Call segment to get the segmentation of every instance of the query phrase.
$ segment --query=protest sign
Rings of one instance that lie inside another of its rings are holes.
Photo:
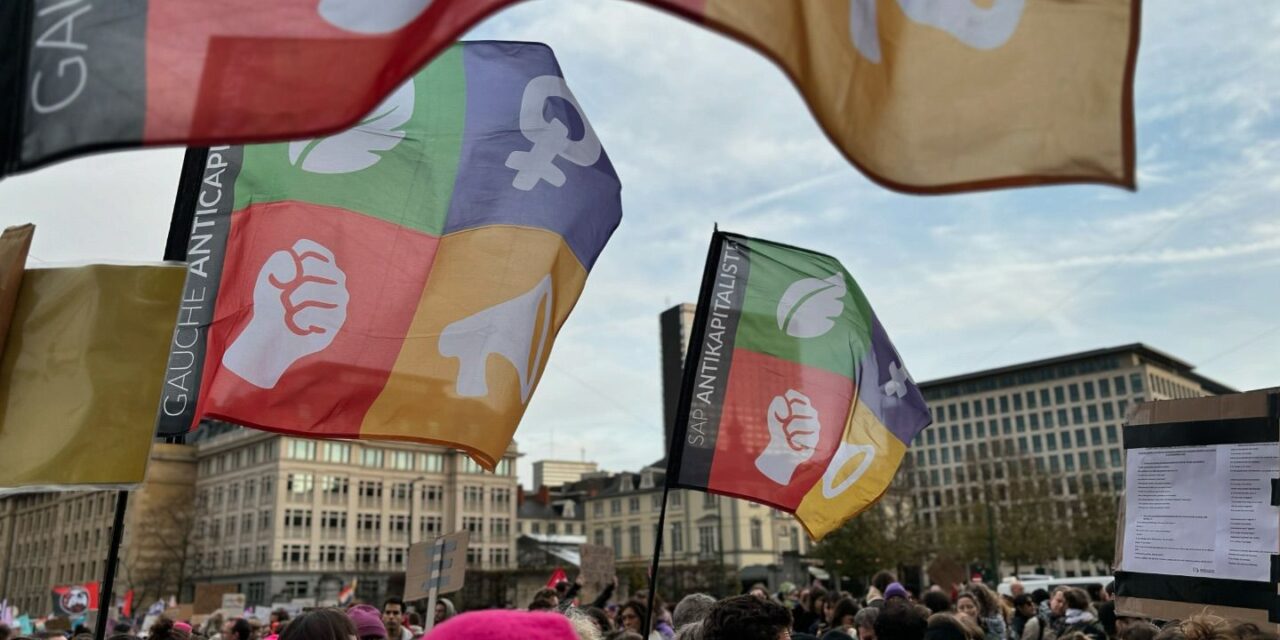
[[[1118,615],[1164,619],[1181,619],[1205,612],[1231,619],[1280,629],[1280,598],[1277,593],[1275,569],[1280,553],[1280,424],[1280,389],[1230,395],[1143,403],[1133,410],[1125,426],[1126,474],[1125,498],[1120,507],[1116,548],[1116,610]]]
[[[584,544],[580,546],[580,576],[585,588],[597,594],[611,583],[616,572],[615,567],[615,555],[612,548],[600,545]]]
[[[416,543],[410,547],[405,576],[404,599],[410,601],[428,598],[427,611],[434,612],[438,595],[462,589],[466,568],[466,552],[469,540],[469,531],[462,530],[438,538],[431,542]],[[425,627],[429,632],[434,626],[433,616],[427,616]]]
[[[192,605],[193,613],[211,614],[222,607],[222,595],[236,593],[237,585],[233,584],[196,584],[195,589],[195,595]]]

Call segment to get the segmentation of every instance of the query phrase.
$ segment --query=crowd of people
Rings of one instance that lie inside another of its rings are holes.
[[[1112,592],[1063,587],[1026,593],[1020,582],[1011,583],[1010,595],[1001,596],[979,581],[947,591],[934,585],[917,597],[887,572],[877,573],[864,597],[815,585],[800,589],[787,587],[773,594],[760,584],[746,594],[718,599],[702,593],[687,594],[671,607],[656,596],[651,616],[645,591],[615,603],[616,580],[589,602],[579,597],[581,583],[563,582],[539,591],[524,610],[492,609],[458,613],[451,601],[442,598],[435,605],[431,630],[397,598],[389,598],[380,609],[368,604],[309,610],[292,619],[283,611],[273,612],[269,621],[212,618],[196,628],[186,621],[160,618],[140,637],[126,624],[117,626],[109,640],[318,640],[1026,640],[1280,640],[1273,633],[1250,624],[1234,624],[1208,613],[1183,620],[1165,621],[1116,616]],[[5,627],[0,624],[0,640],[22,640]],[[88,640],[87,630],[77,629],[70,640]]]

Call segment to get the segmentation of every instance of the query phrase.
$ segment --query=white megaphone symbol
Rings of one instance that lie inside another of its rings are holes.
[[[874,445],[858,445],[842,442],[831,460],[822,480],[822,492],[824,497],[829,500],[834,499],[850,488],[869,468],[874,458],[876,451]],[[835,480],[840,470],[851,460],[861,454],[865,454],[862,460],[854,470],[836,486]]]
[[[490,354],[500,355],[513,365],[519,377],[521,402],[526,403],[531,392],[535,376],[542,363],[551,329],[553,294],[551,276],[546,274],[530,291],[450,324],[443,329],[438,342],[439,352],[446,357],[459,358],[459,369],[456,384],[458,395],[469,397],[487,396],[486,363]]]

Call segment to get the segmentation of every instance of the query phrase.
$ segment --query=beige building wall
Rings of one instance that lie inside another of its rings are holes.
[[[533,463],[534,482],[532,487],[535,491],[542,487],[558,487],[564,484],[578,481],[586,474],[597,472],[598,466],[596,462],[590,462],[548,460],[540,460]]]
[[[669,493],[663,556],[663,564],[692,564],[723,561],[726,566],[739,569],[780,564],[780,554],[790,551],[807,554],[811,546],[801,527],[791,515],[756,503],[689,490],[674,490]],[[613,547],[619,565],[644,565],[652,556],[662,497],[661,475],[643,471],[639,474],[620,474],[625,478],[620,489],[586,498],[584,502],[588,542]]]
[[[238,429],[215,437],[200,445],[196,504],[206,516],[197,526],[197,536],[207,541],[200,561],[201,573],[210,581],[237,583],[251,602],[266,604],[278,597],[335,597],[337,587],[353,578],[359,578],[358,596],[370,600],[385,596],[389,580],[403,575],[408,545],[463,528],[471,532],[467,566],[476,569],[501,569],[515,567],[516,485],[514,444],[499,464],[496,475],[484,471],[462,452],[437,446],[387,442],[311,440]]]
[[[1194,373],[1192,365],[1140,344],[1135,344],[1053,358],[919,384],[935,421],[911,443],[907,456],[914,456],[913,478],[898,477],[911,486],[916,510],[928,528],[937,526],[940,514],[951,508],[982,500],[987,488],[974,477],[963,477],[962,471],[975,463],[998,465],[1010,457],[1031,456],[1040,471],[1057,476],[1056,516],[1065,523],[1076,497],[1093,489],[1119,493],[1124,487],[1123,425],[1127,412],[1142,401],[1194,397],[1233,392],[1229,387]],[[1108,567],[1066,558],[1047,560],[1046,569],[1061,577],[1098,575],[1109,571]],[[1001,487],[995,481],[991,494]]]

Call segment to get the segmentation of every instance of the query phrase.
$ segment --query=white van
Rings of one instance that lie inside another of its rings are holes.
[[[1031,579],[1022,579],[1026,594],[1031,595],[1036,589],[1044,589],[1050,593],[1059,586],[1076,587],[1089,591],[1092,586],[1102,589],[1113,582],[1114,578],[1110,576],[1101,576],[1066,578],[1056,578],[1045,576],[1026,576]],[[1012,580],[1008,580],[997,585],[997,592],[1003,596],[1011,596],[1011,586]]]

